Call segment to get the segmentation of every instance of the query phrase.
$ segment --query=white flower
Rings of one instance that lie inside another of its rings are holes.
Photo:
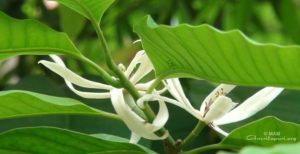
[[[187,111],[195,117],[200,120],[206,123],[218,132],[226,136],[227,134],[226,132],[219,128],[219,125],[222,125],[240,121],[248,118],[265,108],[274,99],[282,92],[283,88],[268,87],[264,88],[240,104],[234,103],[230,98],[225,95],[235,88],[235,85],[221,84],[216,88],[206,97],[201,106],[200,111],[194,108],[186,97],[180,83],[178,78],[166,80],[166,85],[170,93],[176,100],[155,94],[149,94],[144,96],[138,100],[138,105],[143,107],[143,101],[150,101],[159,100],[171,103],[182,108]]]
[[[153,121],[152,123],[149,123],[132,111],[126,103],[128,101],[135,103],[133,98],[128,94],[124,94],[123,89],[113,89],[111,93],[116,97],[112,97],[112,103],[116,111],[122,118],[125,123],[130,129],[132,131],[130,143],[137,143],[141,137],[152,140],[159,140],[164,139],[170,135],[166,132],[163,136],[160,137],[155,134],[155,132],[163,127],[166,123],[169,117],[169,116],[166,104],[162,101],[159,101],[159,109],[158,113],[156,117]]]
[[[58,55],[50,55],[54,62],[42,60],[38,63],[42,64],[49,69],[62,77],[65,81],[67,86],[76,94],[82,97],[92,99],[100,99],[111,98],[112,103],[117,113],[132,132],[131,139],[131,143],[136,143],[142,137],[153,140],[165,139],[168,135],[167,133],[160,137],[155,134],[155,132],[163,127],[167,121],[169,116],[165,103],[162,101],[159,102],[159,111],[154,121],[151,123],[146,122],[143,118],[140,117],[127,105],[130,104],[136,103],[129,94],[125,94],[124,89],[118,89],[108,85],[92,81],[85,79],[68,69]],[[155,81],[151,81],[144,83],[138,83],[139,81],[153,70],[152,64],[143,50],[138,52],[132,61],[129,65],[127,69],[120,63],[119,68],[123,71],[125,75],[134,85],[138,90],[140,94],[145,94],[147,90],[151,85]],[[85,88],[89,88],[103,90],[107,90],[107,92],[88,92],[77,90],[72,84]],[[164,91],[153,91],[158,94]]]

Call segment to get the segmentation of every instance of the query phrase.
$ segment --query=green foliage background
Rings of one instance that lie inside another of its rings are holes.
[[[131,60],[135,52],[142,48],[139,44],[131,44],[134,40],[138,39],[137,35],[132,31],[133,24],[147,14],[150,14],[160,24],[167,24],[176,25],[180,23],[185,23],[196,25],[206,23],[223,30],[239,29],[252,38],[260,42],[272,42],[285,45],[292,44],[300,44],[300,0],[294,0],[179,0],[126,0],[128,1],[117,0],[109,9],[105,14],[102,20],[102,26],[110,47],[114,53],[113,54],[115,61],[126,64]],[[38,20],[46,24],[59,31],[65,31],[73,40],[77,46],[88,57],[92,59],[101,65],[105,65],[96,40],[96,35],[93,30],[91,25],[82,17],[67,8],[60,6],[56,9],[52,10],[47,10],[44,6],[41,0],[0,0],[0,10],[13,17],[21,19],[29,18]],[[109,111],[114,111],[109,100],[90,100],[79,98],[67,89],[62,79],[53,73],[37,64],[37,60],[49,58],[46,56],[20,56],[17,67],[0,78],[0,90],[20,89],[25,90],[58,96],[64,96],[78,99],[85,103],[94,107]],[[91,117],[71,116],[42,116],[44,117],[27,118],[8,120],[0,120],[0,132],[10,129],[27,126],[54,126],[91,134],[100,132],[129,138],[129,131],[124,124],[119,122]],[[300,123],[300,120],[297,114],[300,107],[300,91],[285,90],[270,106],[248,121],[268,115],[274,115],[283,120]],[[185,136],[193,127],[197,121],[191,116],[185,112],[170,105],[171,118],[167,125],[174,137],[179,138]],[[184,79],[183,82],[186,93],[191,99],[195,106],[199,107],[203,99],[214,87],[213,83],[202,81],[190,80]],[[73,60],[68,60],[67,63],[71,69],[88,78],[100,81],[94,72],[83,64]],[[200,136],[201,140],[196,140],[193,146],[197,146],[211,143],[215,143],[220,140],[219,136],[207,128]],[[235,101],[241,102],[250,95],[254,93],[258,88],[239,87],[231,94]],[[160,141],[151,142],[143,140],[143,144],[150,147],[160,153],[162,149]],[[236,123],[226,126],[226,129],[230,130],[245,123],[245,122]]]

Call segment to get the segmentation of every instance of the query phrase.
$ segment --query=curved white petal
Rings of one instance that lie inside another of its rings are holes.
[[[80,91],[74,88],[74,87],[71,82],[70,82],[66,80],[65,81],[66,85],[68,86],[71,91],[80,96],[84,98],[93,99],[106,99],[111,97],[111,96],[110,92],[97,93],[95,92],[86,92]]]
[[[11,71],[12,70],[16,68],[19,62],[19,57],[13,57],[15,58],[11,58],[6,60],[0,60],[0,78],[1,78]]]
[[[148,123],[131,110],[129,106],[127,105],[125,101],[125,97],[126,97],[126,101],[133,101],[132,97],[129,95],[124,96],[123,91],[122,89],[113,89],[111,92],[112,98],[111,96],[112,103],[118,115],[119,115],[130,130],[135,133],[135,136],[139,136],[152,140],[158,140],[163,139],[167,137],[167,135],[164,135],[160,137],[155,134],[154,133],[152,129],[151,131],[152,126],[150,127],[147,125],[153,125]]]
[[[229,134],[216,125],[210,125],[211,127],[212,128],[217,132],[220,134],[222,134],[224,136],[228,136]]]
[[[147,91],[150,87],[155,81],[156,80],[152,80],[150,81],[149,81],[145,83],[138,83],[134,86],[139,90]]]
[[[142,108],[144,108],[144,102],[147,101],[161,101],[168,102],[181,108],[185,110],[191,114],[196,118],[200,120],[202,120],[202,116],[199,111],[193,108],[191,109],[186,107],[186,105],[181,102],[177,101],[178,100],[171,99],[167,97],[161,96],[157,94],[146,94],[137,101],[137,105]]]
[[[57,56],[52,55],[51,58],[56,62],[53,62],[42,60],[38,62],[46,67],[60,76],[66,80],[71,82],[72,83],[85,88],[89,88],[102,89],[109,90],[113,89],[113,87],[109,85],[103,84],[85,79],[73,72],[67,68],[66,67],[61,59]]]
[[[133,132],[132,131],[130,139],[130,143],[137,144],[138,142],[141,138],[142,137],[138,135]]]
[[[141,41],[141,39],[137,39],[139,40],[136,40],[132,43],[134,44],[142,42]]]
[[[159,90],[155,90],[156,93],[158,94],[162,94],[166,92],[168,90],[167,87],[165,87]]]
[[[217,97],[221,95],[225,95],[232,91],[236,86],[234,85],[225,84],[221,84],[215,88],[204,100],[201,105],[200,110],[201,113],[204,113],[205,111],[206,106],[208,105],[208,106],[212,104],[212,103]]]
[[[152,80],[145,83],[138,83],[134,86],[140,91],[144,91],[144,93],[141,93],[144,95],[146,92],[152,85],[155,81],[156,80]],[[165,85],[162,89],[156,90],[155,88],[154,92],[157,94],[161,94],[167,91],[168,89]]]
[[[221,118],[213,122],[217,125],[222,125],[239,121],[246,119],[260,111],[270,104],[272,100],[274,100],[283,90],[283,88],[280,88],[268,87],[261,90],[246,100],[240,105]]]
[[[128,77],[131,75],[134,69],[140,62],[141,57],[142,57],[145,52],[146,51],[142,50],[138,52],[137,52],[135,56],[131,62],[130,63],[128,67],[125,72],[125,75]]]
[[[171,95],[179,101],[183,105],[184,105],[185,110],[189,111],[190,112],[194,115],[200,116],[199,115],[200,112],[194,108],[186,97],[183,90],[179,80],[178,78],[174,78],[172,79],[167,79],[166,82],[166,86]],[[202,115],[201,118],[203,115],[202,113]],[[199,117],[198,118],[199,120]]]
[[[144,102],[147,101],[161,101],[168,102],[184,109],[185,109],[185,107],[182,103],[178,101],[167,97],[161,96],[157,94],[145,94],[145,95],[138,99],[137,104],[139,107],[144,108]]]
[[[166,105],[164,101],[159,100],[159,110],[156,116],[151,125],[152,125],[152,132],[154,132],[162,128],[167,122],[169,118],[169,113]]]
[[[144,54],[139,58],[140,64],[138,68],[135,72],[130,78],[129,80],[134,84],[135,84],[144,77],[148,74],[153,70],[153,67],[151,62],[147,56],[146,53],[142,53]]]
[[[229,98],[225,96],[222,95],[218,97],[209,108],[207,112],[204,116],[204,120],[206,123],[210,123],[214,121],[214,120],[219,118],[223,116],[229,111],[237,105],[237,103],[231,102],[233,101]]]

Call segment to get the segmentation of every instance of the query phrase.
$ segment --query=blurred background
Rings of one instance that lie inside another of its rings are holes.
[[[117,0],[108,10],[102,19],[101,25],[107,39],[115,61],[127,65],[141,46],[131,43],[139,38],[132,31],[133,24],[148,13],[160,24],[176,25],[184,23],[195,25],[206,23],[223,30],[239,29],[252,39],[261,42],[270,42],[285,45],[300,44],[300,0],[125,0]],[[69,9],[62,6],[46,6],[42,0],[0,0],[0,10],[13,17],[20,19],[36,19],[58,31],[65,31],[80,50],[88,57],[106,69],[95,32],[92,27],[86,19]],[[78,99],[87,104],[100,109],[114,112],[109,100],[90,100],[79,98],[68,89],[61,78],[43,67],[37,64],[38,60],[49,58],[45,56],[20,56],[0,62],[0,90],[22,89],[56,96],[69,97]],[[70,116],[45,116],[43,117],[26,118],[11,120],[0,120],[0,132],[17,127],[40,126],[52,126],[65,128],[90,134],[105,133],[129,138],[129,130],[120,122],[90,117]],[[231,130],[248,122],[269,115],[274,115],[283,120],[300,123],[299,113],[300,105],[300,91],[286,90],[267,108],[249,120],[224,126],[225,130]],[[183,111],[173,106],[169,106],[171,117],[166,127],[175,138],[183,138],[196,124],[196,119]],[[198,108],[207,94],[213,89],[216,84],[207,82],[188,79],[182,79],[185,91],[193,104]],[[102,82],[92,69],[77,61],[64,57],[68,67],[84,77]],[[257,91],[260,87],[239,87],[229,95],[237,102],[241,102]],[[218,142],[221,137],[207,128],[191,146],[196,146]],[[143,144],[150,147],[158,152],[162,153],[161,141],[150,142],[144,140]]]

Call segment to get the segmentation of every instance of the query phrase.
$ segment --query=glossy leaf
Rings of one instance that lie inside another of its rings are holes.
[[[62,30],[63,31],[67,33],[70,38],[75,39],[80,33],[84,27],[85,23],[86,23],[86,19],[84,17],[70,9],[66,7],[62,6],[59,7],[60,23],[60,27]]]
[[[233,131],[221,142],[221,144],[232,145],[236,146],[237,147],[243,147],[248,145],[271,146],[276,144],[280,144],[295,143],[300,140],[300,125],[294,123],[286,122],[285,122],[273,117],[267,117],[265,118],[264,118],[248,124]]]
[[[135,32],[137,32],[142,40],[143,46],[151,60],[155,68],[157,76],[165,77],[187,77],[200,78],[219,83],[227,83],[250,86],[265,86],[267,85],[280,86],[288,88],[300,88],[300,79],[299,81],[300,72],[299,68],[300,64],[300,46],[282,46],[274,44],[261,44],[247,38],[244,34],[237,30],[225,32],[216,29],[208,25],[193,26],[185,25],[181,25],[174,27],[158,25],[149,17],[147,17],[135,25]]]
[[[255,153],[260,154],[298,154],[300,150],[300,145],[299,143],[297,144],[288,144],[276,145],[273,147],[268,148],[258,147],[247,147],[243,149],[238,153],[241,154],[251,154]]]
[[[282,144],[276,145],[272,147],[261,147],[251,146],[243,148],[240,152],[236,153],[228,152],[219,152],[216,154],[298,154],[300,150],[300,144],[298,143],[296,144]]]
[[[48,115],[63,115],[67,114],[78,115],[94,116],[103,117],[110,117],[118,119],[118,117],[109,113],[95,109],[84,104],[76,100],[68,98],[57,97],[45,95],[37,93],[25,91],[18,91],[12,90],[14,91],[4,91],[0,92],[0,119],[5,119],[25,117],[35,116]]]
[[[95,153],[126,154],[146,154],[146,152],[141,148],[135,145],[127,143],[116,142],[90,136],[79,133],[56,128],[46,127],[38,127],[34,128],[25,128],[17,129],[5,132],[0,135],[0,152],[3,151],[7,153],[29,153],[50,154],[55,153],[72,154]]]
[[[65,6],[74,10],[83,16],[91,20],[99,23],[103,15],[106,10],[114,1],[115,0],[55,0],[57,1]]]
[[[124,138],[117,136],[115,136],[107,134],[94,134],[91,136],[98,138],[111,141],[115,142],[128,143],[129,143],[129,139]],[[155,152],[145,147],[140,145],[140,142],[139,144],[135,144],[145,150],[148,154],[155,154]],[[148,139],[147,141],[149,141]]]
[[[46,26],[36,21],[32,20],[20,20],[14,19],[8,16],[1,12],[0,13],[0,59],[4,59],[12,56],[23,55],[33,55],[56,54],[64,54],[74,56],[78,56],[80,53],[73,44],[71,40],[70,40],[65,33],[57,32]]]

